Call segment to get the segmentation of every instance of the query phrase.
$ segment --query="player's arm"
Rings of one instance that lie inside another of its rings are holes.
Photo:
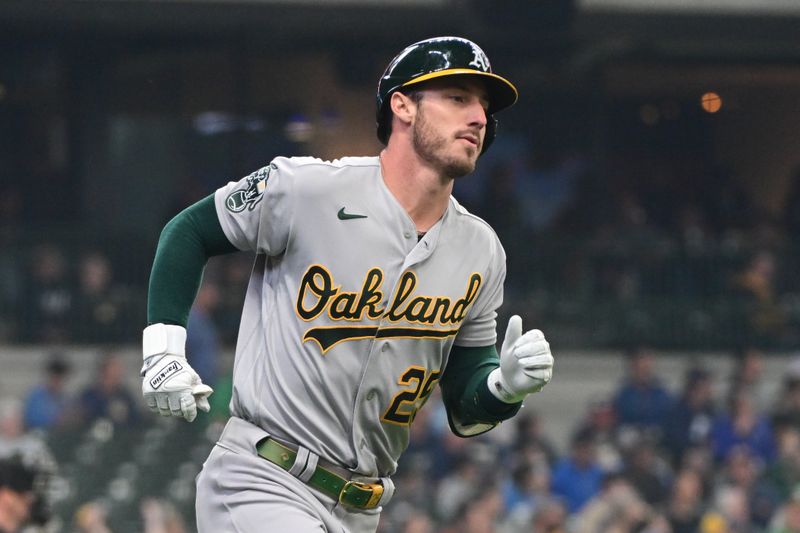
[[[214,195],[210,195],[176,215],[164,228],[160,236],[151,273],[148,294],[148,325],[143,334],[143,394],[148,407],[164,416],[179,416],[191,421],[196,417],[197,408],[208,412],[209,406],[207,397],[214,391],[204,384],[186,360],[185,353],[186,328],[189,313],[201,283],[204,269],[209,257],[238,251],[223,232],[215,207]]]
[[[522,334],[522,319],[516,315],[510,319],[499,357],[494,346],[478,347],[464,347],[454,346],[451,351],[447,367],[440,381],[451,430],[456,434],[463,437],[473,436],[490,430],[500,422],[514,416],[522,406],[522,401],[528,394],[540,391],[551,379],[554,360],[550,348],[541,331],[532,330]]]
[[[522,406],[522,401],[511,404],[500,401],[489,390],[487,379],[490,373],[499,366],[499,359],[495,345],[483,347],[468,347],[454,346],[450,352],[449,361],[440,381],[440,385],[450,427],[454,434],[463,437],[474,436],[490,430],[500,422],[514,416]]]
[[[216,212],[213,193],[184,210],[167,223],[160,236],[150,276],[148,295],[148,324],[162,323],[186,327],[189,313],[201,283],[203,271],[207,262],[210,257],[234,252],[238,249],[231,244],[223,231]]]

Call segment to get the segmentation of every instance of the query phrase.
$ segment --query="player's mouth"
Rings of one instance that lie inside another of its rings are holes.
[[[457,139],[464,140],[471,144],[476,148],[478,147],[480,142],[478,135],[470,133],[466,133],[458,136]]]

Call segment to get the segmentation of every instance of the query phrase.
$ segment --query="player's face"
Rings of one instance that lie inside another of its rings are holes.
[[[420,92],[422,96],[417,105],[417,111],[412,130],[412,142],[415,150],[422,159],[437,169],[442,176],[454,179],[471,173],[474,169],[483,144],[486,129],[488,100],[483,83],[469,79],[460,79],[456,77],[431,81]]]

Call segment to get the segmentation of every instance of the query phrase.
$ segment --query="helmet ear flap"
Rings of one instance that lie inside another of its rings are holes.
[[[484,136],[483,145],[481,151],[481,156],[485,153],[489,147],[493,142],[496,135],[497,128],[498,122],[491,114],[487,118],[486,128],[485,126],[486,131]]]

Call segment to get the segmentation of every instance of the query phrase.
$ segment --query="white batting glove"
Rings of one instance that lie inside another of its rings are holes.
[[[143,379],[142,390],[145,401],[149,409],[164,416],[182,417],[191,423],[196,417],[198,408],[206,413],[211,409],[207,398],[214,392],[211,387],[202,383],[201,379],[189,364],[185,356],[186,329],[180,326],[157,323],[149,326],[143,331],[143,366],[141,372]]]
[[[509,320],[505,337],[501,348],[500,359],[500,366],[492,371],[487,378],[489,388],[495,397],[506,403],[518,403],[528,394],[540,391],[551,379],[554,359],[551,353],[549,344],[540,330],[534,329],[522,334],[522,320],[520,316],[514,314]]]

